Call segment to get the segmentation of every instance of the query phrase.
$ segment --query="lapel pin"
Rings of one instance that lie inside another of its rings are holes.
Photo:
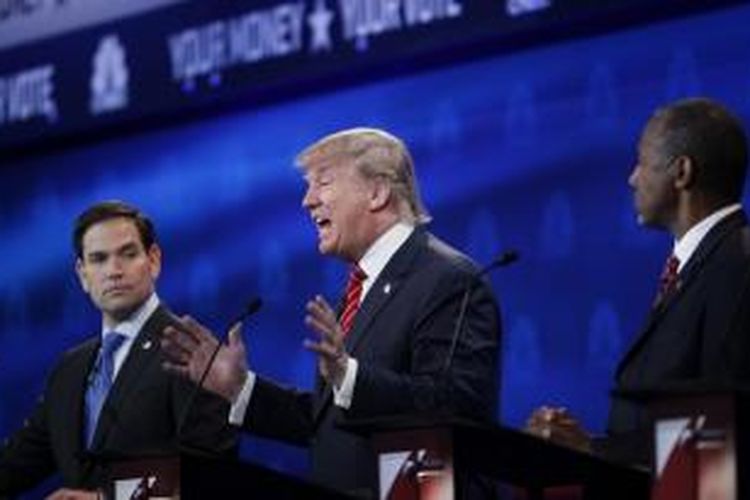
[[[386,295],[391,293],[391,285],[390,283],[386,283],[383,288],[383,291]]]
[[[152,347],[152,343],[151,340],[146,340],[142,345],[143,350],[148,350]]]

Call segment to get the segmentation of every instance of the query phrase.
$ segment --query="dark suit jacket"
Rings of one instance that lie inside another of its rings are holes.
[[[498,309],[493,295],[487,283],[475,278],[476,268],[467,258],[429,234],[418,227],[389,262],[364,299],[346,341],[348,352],[360,362],[350,410],[344,411],[333,405],[332,390],[319,382],[315,393],[295,392],[258,377],[243,425],[251,432],[311,447],[313,477],[325,484],[347,490],[364,490],[377,484],[374,457],[365,441],[335,427],[335,421],[342,419],[383,415],[446,412],[491,421],[496,414],[499,379],[497,363],[500,330]],[[449,372],[443,373],[463,291],[474,280],[464,329]]]
[[[740,211],[724,219],[708,233],[680,273],[678,289],[653,308],[642,331],[617,367],[615,396],[611,406],[608,430],[609,438],[602,443],[602,452],[617,460],[634,463],[649,463],[650,422],[644,408],[635,403],[616,396],[617,392],[625,390],[657,389],[668,384],[698,382],[702,387],[711,386],[721,387],[750,380],[750,352],[748,342],[750,333],[750,230],[745,214]]]
[[[103,406],[90,454],[87,459],[83,442],[84,395],[88,376],[101,342],[98,336],[65,353],[49,377],[45,392],[24,427],[8,439],[0,449],[0,498],[14,495],[35,485],[58,470],[66,486],[92,488],[101,484],[105,470],[101,463],[90,458],[95,455],[135,455],[153,452],[174,452],[178,449],[176,435],[179,418],[193,390],[192,383],[163,371],[159,339],[164,327],[174,319],[165,307],[159,306],[139,332]],[[237,435],[227,423],[228,405],[218,398],[201,392],[194,401],[181,433],[180,446],[217,454],[235,453]]]

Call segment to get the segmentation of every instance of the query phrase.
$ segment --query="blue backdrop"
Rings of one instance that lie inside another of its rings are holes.
[[[594,431],[603,430],[613,367],[644,319],[670,240],[668,236],[637,227],[627,180],[635,160],[635,147],[641,127],[655,107],[682,96],[707,95],[720,99],[750,123],[750,7],[741,7],[606,35],[389,78],[261,108],[246,109],[169,128],[22,159],[0,169],[0,377],[0,438],[19,427],[40,393],[46,375],[60,352],[99,330],[99,317],[76,283],[70,239],[71,221],[80,210],[97,199],[122,198],[143,207],[156,221],[164,253],[164,270],[159,283],[160,296],[178,313],[189,312],[218,329],[255,293],[263,297],[266,306],[245,328],[252,367],[283,382],[310,388],[315,358],[302,348],[304,303],[318,291],[335,301],[344,278],[340,263],[317,256],[315,230],[300,206],[304,183],[291,163],[298,150],[328,132],[356,125],[381,126],[404,138],[414,154],[424,197],[435,219],[430,229],[483,263],[505,248],[519,249],[521,262],[492,276],[504,313],[501,422],[518,427],[534,407],[545,402],[567,405]],[[248,438],[242,447],[245,456],[294,473],[306,470],[305,455],[297,449]]]

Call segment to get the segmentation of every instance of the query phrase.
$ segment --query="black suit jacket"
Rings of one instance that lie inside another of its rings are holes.
[[[498,371],[499,314],[495,299],[487,283],[476,278],[477,267],[466,257],[418,227],[391,259],[364,299],[346,341],[348,352],[360,363],[351,406],[346,412],[332,404],[332,390],[318,379],[317,389],[312,393],[292,391],[259,377],[249,404],[244,425],[250,432],[310,447],[314,478],[328,485],[347,490],[367,490],[377,484],[374,457],[366,441],[337,428],[334,424],[341,419],[384,415],[447,412],[489,421],[496,415],[499,378]],[[473,281],[465,327],[449,371],[443,373],[463,291]]]
[[[750,353],[748,341],[750,333],[750,230],[745,213],[739,212],[727,217],[710,230],[679,274],[677,290],[652,309],[640,334],[617,368],[615,393],[610,412],[608,430],[609,437],[601,445],[601,452],[619,461],[648,464],[649,459],[650,423],[647,412],[639,404],[617,396],[619,391],[657,389],[668,384],[698,382],[703,386],[723,387],[750,380]]]
[[[98,487],[104,478],[106,458],[115,455],[135,455],[176,452],[180,448],[197,449],[210,454],[230,454],[236,452],[237,435],[227,423],[228,405],[219,398],[201,391],[193,402],[179,440],[176,439],[178,420],[193,391],[192,383],[163,371],[159,338],[165,326],[175,320],[165,307],[159,306],[139,332],[103,406],[90,452],[86,452],[83,442],[84,397],[88,376],[101,342],[98,336],[66,352],[49,376],[45,392],[24,427],[9,438],[0,449],[0,497],[11,496],[34,486],[53,473],[60,472],[65,486],[91,488]]]

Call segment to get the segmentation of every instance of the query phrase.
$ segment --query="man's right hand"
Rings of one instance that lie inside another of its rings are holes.
[[[555,408],[543,406],[535,410],[527,421],[525,430],[529,433],[541,438],[582,451],[590,453],[592,450],[592,439],[589,433],[582,427],[578,421],[569,414],[565,408]]]
[[[166,370],[188,378],[195,383],[199,382],[205,371],[218,344],[218,340],[212,332],[188,316],[182,316],[176,325],[167,326],[163,332],[161,346],[168,359],[163,365]],[[245,347],[241,334],[241,322],[233,326],[228,335],[228,343],[221,346],[203,383],[204,388],[221,396],[232,404],[244,385],[248,370]]]

